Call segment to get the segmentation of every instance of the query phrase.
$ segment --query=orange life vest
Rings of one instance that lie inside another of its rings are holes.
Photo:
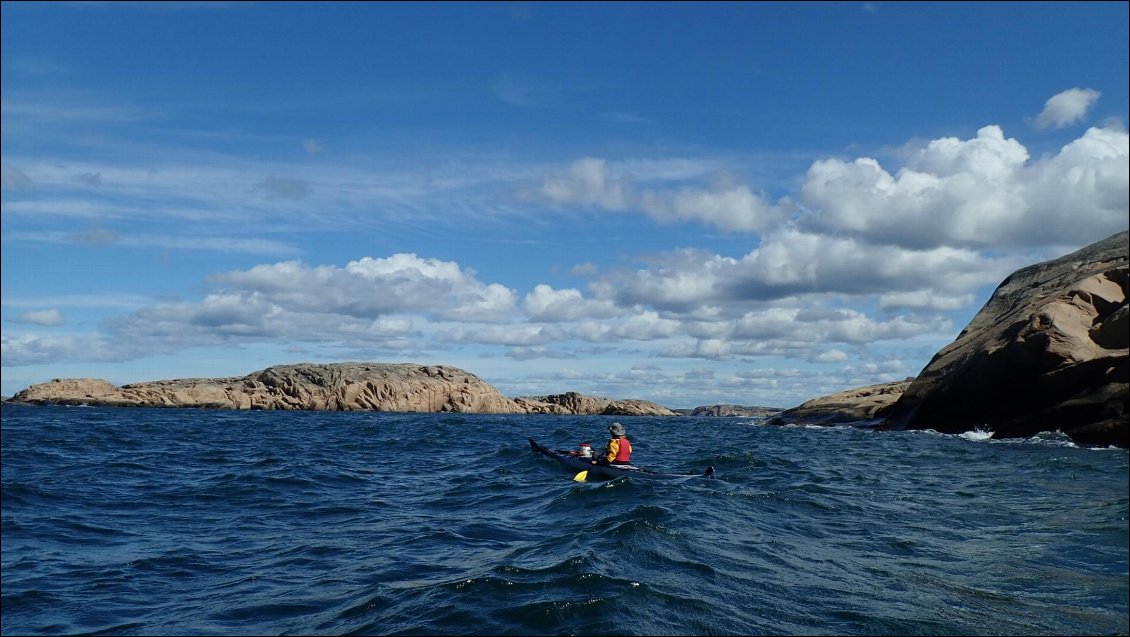
[[[616,456],[612,461],[613,463],[624,464],[630,463],[630,458],[632,450],[630,441],[625,437],[620,437],[619,442],[618,451]]]

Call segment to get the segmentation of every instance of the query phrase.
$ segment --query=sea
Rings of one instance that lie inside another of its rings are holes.
[[[1017,440],[991,440],[987,433],[881,432],[852,427],[768,426],[754,418],[366,413],[31,406],[4,404],[2,411],[2,589],[0,633],[12,635],[1119,635],[1128,634],[1128,451],[1078,446],[1058,432]],[[626,425],[637,465],[678,474],[715,466],[715,478],[575,480],[574,470],[530,450],[529,438],[556,449],[603,444],[613,419]]]

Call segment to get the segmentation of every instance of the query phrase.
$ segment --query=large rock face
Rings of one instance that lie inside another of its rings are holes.
[[[1040,432],[1059,430],[1080,443],[1129,446],[1127,405],[1130,322],[1127,304],[1130,250],[1126,231],[1066,256],[1022,269],[1007,278],[953,343],[939,351],[889,411],[882,427],[897,429],[932,429],[946,433],[959,433],[978,427],[990,428],[996,437],[1028,437]]]
[[[620,415],[678,415],[670,410],[646,401],[594,398],[575,393],[513,400],[502,395],[496,388],[470,373],[450,366],[427,366],[415,364],[341,363],[279,365],[243,377],[227,378],[165,380],[116,386],[100,379],[58,379],[30,387],[11,398],[10,402],[33,404],[81,404],[115,406],[183,407],[232,409],[424,412],[597,414]]]

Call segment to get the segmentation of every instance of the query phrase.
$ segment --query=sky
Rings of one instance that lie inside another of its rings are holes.
[[[953,341],[1004,278],[1019,268],[1068,253],[1128,228],[1128,2],[443,3],[2,2],[2,197],[0,201],[0,355],[3,396],[54,378],[93,377],[119,384],[173,378],[241,376],[276,364],[363,361],[457,366],[513,397],[576,391],[595,396],[649,400],[674,409],[727,403],[785,408],[834,392],[916,376],[940,348]]]

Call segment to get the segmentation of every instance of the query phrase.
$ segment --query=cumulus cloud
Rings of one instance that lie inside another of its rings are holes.
[[[744,184],[722,179],[699,185],[687,182],[687,176],[644,187],[623,163],[612,166],[607,160],[590,157],[573,162],[565,172],[546,177],[535,195],[545,202],[643,214],[660,223],[692,222],[732,232],[771,234],[791,226],[812,234],[853,238],[869,246],[893,245],[918,251],[943,246],[978,249],[989,247],[1027,247],[1070,244],[1083,245],[1126,228],[1130,167],[1127,132],[1120,127],[1092,128],[1051,155],[1034,159],[1019,140],[1006,136],[1000,126],[981,127],[973,138],[944,137],[903,149],[900,166],[890,170],[873,157],[821,159],[811,164],[795,198],[772,199]]]
[[[539,346],[562,338],[562,334],[558,328],[540,325],[484,325],[474,326],[460,325],[441,332],[438,336],[442,341],[462,343],[483,343],[495,345],[519,346],[526,347]]]
[[[614,211],[639,210],[660,223],[683,221],[697,222],[731,231],[755,231],[774,226],[784,219],[788,206],[773,203],[744,184],[735,184],[728,180],[718,180],[707,187],[691,186],[672,188],[637,188],[629,175],[614,173],[605,159],[589,157],[573,162],[565,173],[546,177],[537,193],[542,199],[559,204],[576,204]]]
[[[657,312],[648,310],[637,313],[617,321],[584,320],[568,330],[568,334],[572,337],[580,340],[594,343],[628,341],[647,341],[667,338],[677,333],[682,327],[679,321],[661,318]]]
[[[538,193],[550,202],[557,203],[590,205],[612,210],[623,210],[628,207],[631,196],[629,183],[626,177],[618,177],[609,174],[606,160],[598,158],[583,158],[572,163],[565,174],[546,177]]]
[[[745,184],[715,189],[683,188],[672,191],[647,190],[640,195],[639,206],[648,215],[661,222],[682,221],[694,221],[731,231],[756,231],[777,225],[784,217],[784,209],[769,202],[762,196],[753,192]]]
[[[236,286],[244,297],[258,296],[284,309],[297,312],[327,312],[359,318],[370,318],[397,313],[423,313],[441,320],[472,320],[488,322],[506,319],[516,311],[516,293],[503,285],[480,283],[472,271],[464,270],[456,263],[418,257],[414,254],[396,254],[386,258],[366,257],[349,263],[343,268],[332,266],[308,266],[296,260],[257,266],[249,270],[229,272],[216,276],[215,280]]]
[[[383,259],[366,258],[350,262],[345,266],[309,266],[295,261],[276,263],[217,275],[213,280],[229,287],[211,292],[198,301],[163,302],[109,319],[102,327],[97,347],[85,351],[78,341],[29,335],[6,343],[4,365],[28,364],[54,356],[56,360],[97,360],[169,353],[189,348],[283,340],[296,343],[319,343],[369,352],[406,351],[426,340],[432,344],[449,342],[514,343],[543,342],[554,339],[554,326],[507,327],[491,331],[490,323],[514,318],[517,312],[515,294],[503,285],[482,283],[456,264],[402,253]],[[436,325],[468,323],[466,333],[437,331]],[[423,335],[415,323],[419,320],[431,334]],[[534,338],[539,330],[548,335]]]
[[[814,359],[814,348],[821,345],[838,343],[856,346],[884,341],[904,340],[952,329],[952,323],[944,317],[913,318],[899,315],[886,319],[872,318],[857,310],[841,309],[815,312],[797,307],[775,308],[749,312],[739,318],[719,323],[724,332],[715,337],[677,340],[664,347],[659,355],[670,358],[703,358],[713,360],[726,360],[738,357],[774,356],[820,362],[836,362],[840,357],[839,350],[832,349]]]
[[[1043,111],[1035,119],[1035,126],[1042,129],[1047,128],[1060,128],[1068,126],[1082,120],[1090,108],[1101,96],[1100,92],[1089,88],[1085,89],[1076,87],[1057,94],[1046,101]]]
[[[811,354],[808,359],[810,362],[823,363],[840,363],[848,361],[848,355],[844,352],[838,349],[829,349],[831,350],[816,351]]]
[[[763,238],[761,246],[740,258],[728,257],[701,250],[684,249],[653,257],[649,267],[628,271],[609,272],[589,286],[596,298],[613,299],[621,306],[645,305],[676,313],[699,312],[702,308],[727,307],[729,312],[739,311],[743,304],[772,302],[802,295],[834,294],[860,296],[875,294],[925,293],[947,298],[968,298],[969,289],[997,281],[1012,268],[1013,263],[993,260],[968,249],[941,247],[915,251],[895,246],[869,246],[857,240],[786,229]],[[901,300],[909,307],[909,296]]]
[[[973,293],[959,294],[948,294],[940,293],[934,290],[915,290],[904,292],[896,292],[879,295],[879,308],[885,311],[901,309],[922,310],[952,311],[970,307],[974,303]]]
[[[1126,132],[1093,128],[1053,156],[1031,162],[1026,148],[995,125],[981,128],[974,139],[945,138],[932,141],[908,159],[907,165],[892,175],[874,159],[862,158],[851,161],[828,159],[815,162],[807,173],[799,199],[808,212],[798,222],[801,227],[818,234],[850,235],[871,244],[890,244],[916,249],[948,245],[973,247],[1050,245],[1071,242],[1082,245],[1126,228],[1130,159]]]
[[[587,318],[608,318],[622,314],[622,310],[610,302],[590,299],[585,299],[579,290],[573,289],[556,290],[546,284],[539,284],[526,296],[523,307],[527,315],[534,321],[569,321]]]
[[[71,334],[49,335],[23,334],[11,335],[3,333],[0,337],[0,358],[5,366],[17,366],[75,361],[92,361],[113,362],[129,360],[139,355],[140,351],[127,347],[117,347],[109,345],[103,336],[95,334]]]

